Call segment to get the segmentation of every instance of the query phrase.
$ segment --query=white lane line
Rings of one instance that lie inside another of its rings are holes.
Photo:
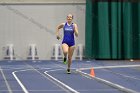
[[[11,88],[10,85],[9,85],[5,75],[1,67],[0,68],[0,72],[2,73],[2,77],[3,77],[6,85],[9,92],[9,93],[13,93]]]
[[[51,72],[61,70],[65,70],[63,69],[57,69],[53,70],[49,70],[44,72]]]
[[[34,70],[32,69],[28,69],[24,70],[21,70],[12,72],[12,73],[14,77],[17,81],[21,87],[24,92],[25,93],[29,93],[25,86],[24,86],[20,80],[17,76],[16,74],[17,72],[21,72],[30,70]],[[50,68],[44,68],[47,69],[52,69]]]
[[[57,67],[60,67],[64,69],[67,69],[67,67],[59,64],[56,64]],[[73,69],[78,69],[76,68],[70,68]]]
[[[140,65],[120,65],[118,66],[105,66],[93,67],[95,70],[96,69],[100,69],[113,68],[118,68],[131,67],[140,67]],[[92,68],[92,67],[87,67],[89,68],[80,68],[77,70],[87,70]]]
[[[41,75],[46,78],[59,87],[65,91],[67,92],[65,93],[71,93],[69,91],[64,88],[65,87],[60,86],[60,84],[59,84],[48,77],[44,74],[40,72],[40,71],[36,69],[32,66],[28,64],[26,64],[32,68],[32,70],[33,70],[37,72]]]
[[[31,69],[22,70],[16,71],[15,71],[12,73],[16,72],[20,72],[30,70],[36,71],[38,73],[42,76],[46,78],[51,81],[51,82],[55,84],[59,87],[65,91],[67,92],[65,93],[71,93],[69,91],[65,89],[61,86],[52,80],[44,74],[39,71],[37,70],[39,69],[36,69],[32,66],[27,64]],[[25,92],[26,93],[27,89],[25,87],[22,83],[19,82],[21,82],[20,79],[18,83],[20,83],[20,86],[23,86],[23,87],[21,87],[22,89],[22,91],[24,86],[25,89],[24,93]],[[47,69],[52,69],[50,68],[44,68]],[[30,90],[29,89],[29,91],[30,91]],[[28,91],[28,93],[29,93],[29,92]]]
[[[127,67],[125,68],[129,67],[127,68],[132,67],[140,67],[140,65],[122,65],[118,66],[104,66],[94,67],[94,69],[100,69],[113,68],[124,68]],[[133,79],[140,80],[140,79],[133,76],[123,74],[115,72],[115,74],[121,75],[121,76]],[[87,70],[92,68],[93,67],[89,68],[80,68],[76,70]],[[112,73],[113,73],[113,72],[112,71]]]
[[[79,92],[70,87],[57,79],[50,75],[46,72],[44,72],[47,76],[53,80],[61,85],[73,93],[79,93]]]
[[[105,70],[114,74],[115,74],[119,75],[123,77],[132,79],[139,80],[140,80],[140,79],[135,77],[136,76],[127,75],[124,73],[119,73],[114,71],[114,72],[109,70]]]
[[[0,90],[0,93],[4,93],[2,92],[6,93],[5,92],[7,93],[9,91],[7,90]],[[22,92],[24,90],[12,90],[13,92],[17,91],[15,92],[19,91]]]
[[[96,77],[92,77],[88,74],[79,70],[75,70],[84,76],[93,78],[94,79],[105,84],[106,84],[119,90],[127,93],[140,93],[138,92],[133,90],[122,86],[115,83],[113,83],[109,81]]]
[[[21,87],[24,92],[25,93],[29,93],[25,86],[24,86],[20,80],[16,75],[15,73],[19,71],[15,71],[11,73],[13,74],[13,75]]]

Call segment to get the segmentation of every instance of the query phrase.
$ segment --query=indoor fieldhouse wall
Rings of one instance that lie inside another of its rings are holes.
[[[62,42],[57,40],[55,35],[56,27],[58,24],[66,21],[66,18],[67,14],[71,13],[74,14],[74,19],[73,21],[78,24],[79,30],[79,36],[76,40],[76,43],[79,44],[85,44],[85,3],[69,3],[65,4],[58,2],[57,3],[31,4],[12,4],[14,3],[6,4],[1,4],[0,7],[0,58],[2,61],[5,52],[3,48],[7,45],[5,44],[12,44],[14,45],[15,53],[17,57],[17,59],[26,59],[28,54],[28,45],[33,43],[37,45],[38,50],[38,54],[41,60],[48,60],[51,58],[52,52],[52,46],[55,44],[60,43]]]

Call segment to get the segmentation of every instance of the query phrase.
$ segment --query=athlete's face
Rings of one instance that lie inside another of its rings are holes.
[[[67,17],[67,21],[70,22],[72,21],[73,17],[70,13]]]

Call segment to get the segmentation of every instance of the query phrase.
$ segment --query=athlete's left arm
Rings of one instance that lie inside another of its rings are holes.
[[[78,37],[78,28],[77,24],[74,23],[74,28],[75,36]]]

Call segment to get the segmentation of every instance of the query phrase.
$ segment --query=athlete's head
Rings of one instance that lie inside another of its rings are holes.
[[[72,14],[68,14],[67,17],[67,21],[70,22],[72,21],[73,17],[73,15]]]

